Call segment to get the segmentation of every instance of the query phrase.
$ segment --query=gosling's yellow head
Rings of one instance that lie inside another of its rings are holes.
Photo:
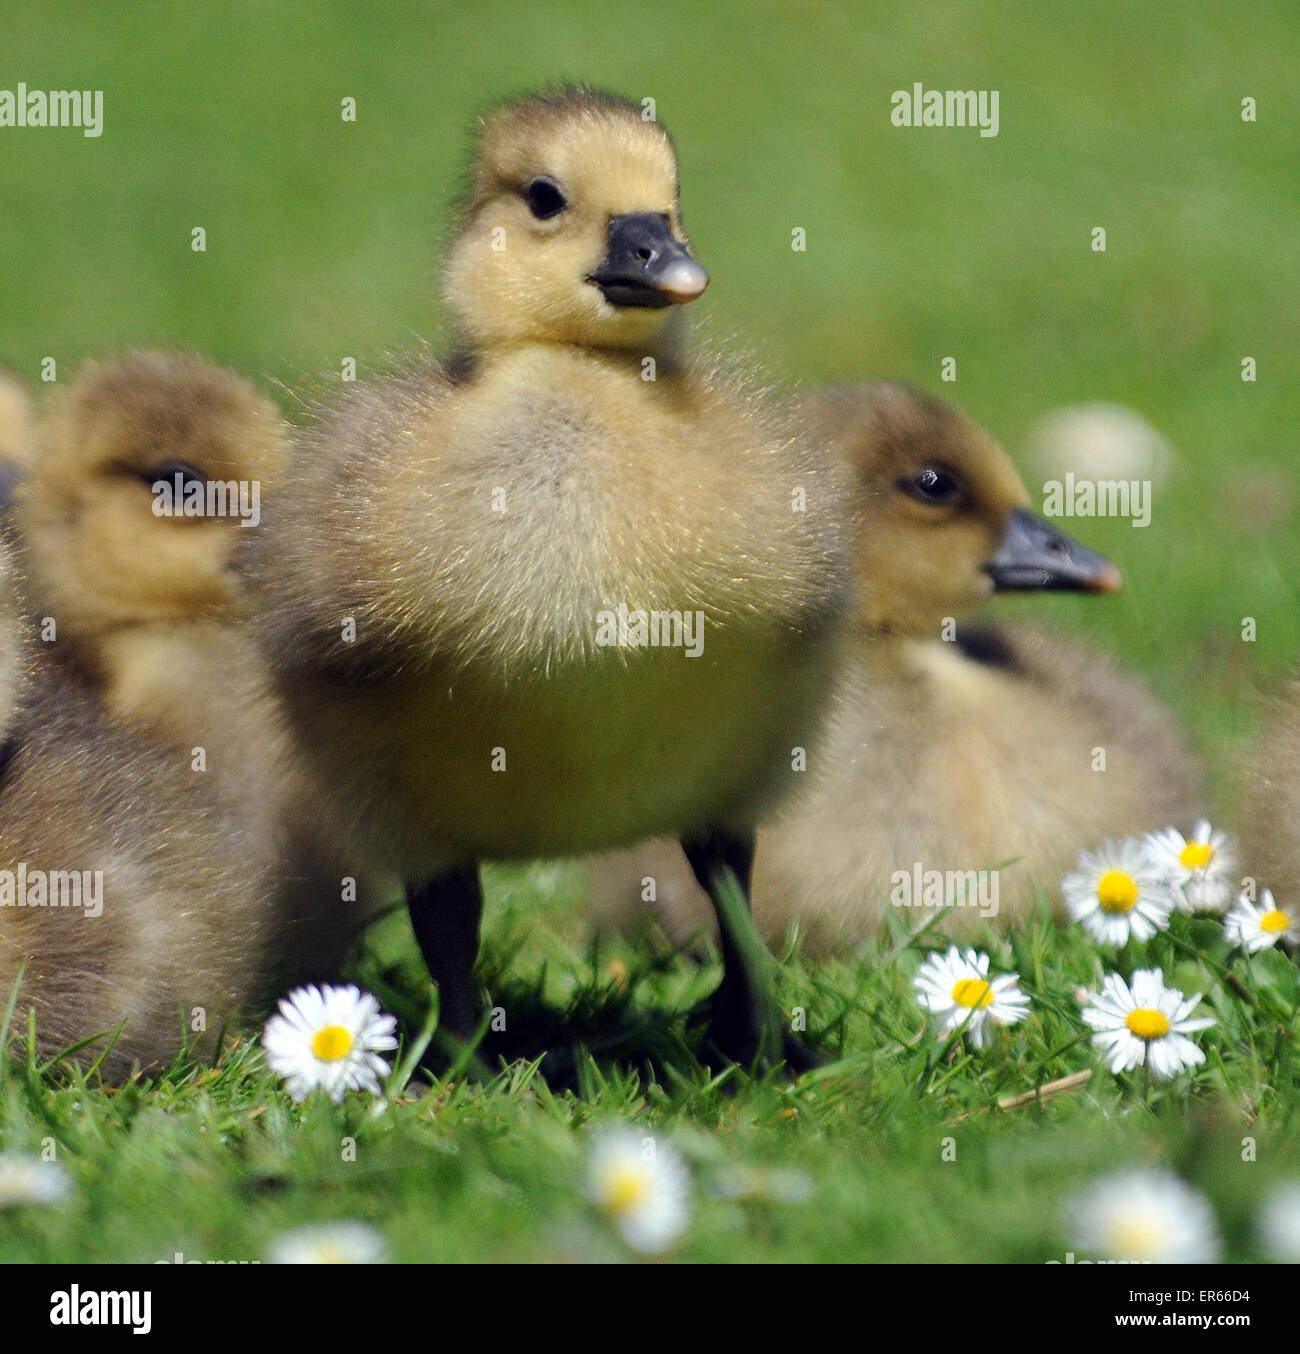
[[[117,361],[88,364],[53,410],[42,430],[36,463],[17,493],[17,517],[27,546],[34,594],[69,638],[94,636],[122,626],[175,619],[234,616],[244,596],[233,566],[242,530],[239,515],[169,515],[154,508],[206,495],[207,486],[257,486],[258,496],[280,471],[284,455],[284,429],[275,407],[240,376],[194,355],[135,352]]]
[[[459,231],[446,268],[446,297],[471,345],[542,341],[615,349],[642,349],[658,340],[674,307],[700,296],[709,276],[695,259],[681,226],[677,159],[669,134],[636,105],[583,89],[505,103],[484,120]]]
[[[983,430],[943,403],[899,385],[860,385],[817,392],[804,400],[804,419],[845,457],[855,478],[855,568],[859,581],[859,619],[870,628],[903,634],[934,635],[946,617],[959,618],[999,591],[1048,590],[1117,591],[1122,582],[1115,566],[1028,510],[1028,492],[1004,450]]]

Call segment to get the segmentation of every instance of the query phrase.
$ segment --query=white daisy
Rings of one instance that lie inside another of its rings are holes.
[[[1202,998],[1200,993],[1186,998],[1180,990],[1164,987],[1161,971],[1150,969],[1134,972],[1131,989],[1118,974],[1107,974],[1101,990],[1081,1012],[1082,1018],[1097,1031],[1091,1042],[1104,1049],[1111,1071],[1118,1072],[1146,1064],[1157,1079],[1170,1079],[1185,1068],[1205,1062],[1205,1054],[1185,1035],[1215,1025],[1214,1017],[1189,1017]]]
[[[377,1053],[397,1048],[394,1017],[383,1015],[376,999],[353,986],[319,988],[311,986],[293,991],[279,1003],[279,1012],[268,1020],[261,1039],[269,1067],[283,1078],[293,1100],[303,1101],[316,1086],[324,1090],[335,1103],[340,1103],[348,1089],[363,1089],[378,1095],[380,1077],[387,1076],[391,1068]]]
[[[813,1195],[813,1181],[807,1173],[799,1170],[747,1165],[736,1165],[723,1168],[715,1175],[709,1190],[716,1197],[732,1200],[744,1200],[785,1204],[806,1203]]]
[[[988,978],[989,956],[968,948],[963,955],[953,944],[944,955],[931,953],[913,978],[918,1000],[922,1007],[940,1017],[936,1029],[945,1034],[962,1027],[974,1047],[983,1047],[989,1042],[989,1024],[1010,1025],[1028,1016],[1029,998],[1018,988],[1018,975],[1014,973]]]
[[[1275,1261],[1287,1263],[1300,1263],[1300,1181],[1292,1180],[1283,1183],[1261,1208],[1258,1219],[1258,1231],[1268,1255]]]
[[[1102,1261],[1140,1263],[1213,1263],[1219,1256],[1220,1244],[1213,1212],[1206,1198],[1175,1175],[1164,1170],[1136,1169],[1101,1177],[1066,1207],[1070,1241],[1078,1249]]]
[[[24,1205],[45,1205],[61,1202],[71,1191],[71,1182],[65,1170],[58,1163],[42,1160],[35,1156],[14,1152],[0,1153],[0,1209]]]
[[[298,1227],[276,1239],[267,1250],[267,1261],[274,1264],[382,1264],[388,1262],[389,1252],[385,1238],[369,1225],[352,1220]]]
[[[1300,924],[1293,912],[1277,907],[1272,890],[1262,889],[1257,903],[1253,902],[1246,893],[1242,892],[1224,921],[1225,933],[1230,941],[1252,953],[1274,946],[1282,939],[1292,943],[1300,942]]]
[[[1234,844],[1227,833],[1213,829],[1208,820],[1199,820],[1188,838],[1172,827],[1148,834],[1146,842],[1150,854],[1169,882],[1178,891],[1178,906],[1185,911],[1211,911],[1223,913],[1233,898],[1236,863]]]
[[[1160,867],[1156,864],[1142,841],[1131,839],[1108,841],[1095,852],[1081,852],[1076,871],[1063,877],[1061,889],[1072,918],[1080,923],[1102,944],[1122,945],[1131,938],[1143,942],[1166,927],[1180,896],[1167,882]]]
[[[684,1160],[670,1144],[628,1128],[598,1133],[591,1144],[587,1173],[587,1197],[612,1220],[626,1244],[645,1254],[666,1251],[685,1231],[690,1217],[690,1175]]]

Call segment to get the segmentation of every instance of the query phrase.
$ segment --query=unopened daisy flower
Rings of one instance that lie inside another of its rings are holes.
[[[383,1014],[375,998],[352,986],[311,986],[295,990],[279,1002],[279,1012],[268,1020],[261,1039],[269,1067],[284,1079],[292,1099],[302,1101],[318,1086],[337,1104],[349,1089],[363,1089],[377,1095],[380,1090],[379,1078],[390,1073],[389,1065],[377,1054],[397,1047],[395,1018]]]
[[[1076,871],[1064,876],[1060,887],[1072,917],[1102,944],[1122,945],[1131,938],[1143,942],[1166,927],[1179,898],[1142,841],[1131,839],[1111,840],[1094,852],[1081,852]]]
[[[389,1252],[385,1238],[370,1225],[353,1221],[342,1221],[300,1227],[281,1236],[268,1248],[267,1257],[269,1264],[380,1264],[388,1262]]]
[[[67,1174],[58,1163],[42,1160],[36,1156],[15,1152],[0,1153],[0,1209],[28,1205],[46,1205],[56,1203],[67,1197],[71,1190],[71,1183]]]
[[[645,1254],[666,1251],[685,1231],[690,1218],[690,1177],[686,1164],[675,1148],[651,1135],[629,1130],[610,1130],[597,1134],[591,1145],[587,1174],[587,1197],[609,1217],[628,1246]]]
[[[1199,820],[1188,838],[1172,827],[1148,834],[1146,842],[1150,854],[1169,882],[1177,891],[1177,904],[1181,910],[1224,912],[1233,898],[1236,863],[1232,840],[1227,833],[1214,829],[1208,820]]]
[[[1019,989],[1017,973],[1005,974],[989,979],[989,956],[968,948],[963,955],[953,944],[944,955],[931,953],[913,978],[918,1004],[939,1017],[937,1025],[938,1032],[947,1033],[962,1027],[974,1047],[984,1047],[989,1041],[991,1025],[1010,1025],[1028,1016],[1029,998]]]
[[[1104,1050],[1112,1072],[1120,1072],[1145,1064],[1157,1079],[1170,1079],[1185,1068],[1205,1062],[1205,1055],[1186,1035],[1216,1024],[1212,1016],[1190,1018],[1202,995],[1198,993],[1186,998],[1180,990],[1164,987],[1161,971],[1151,968],[1134,973],[1131,989],[1118,974],[1107,975],[1101,990],[1081,1012],[1082,1018],[1097,1031],[1091,1041]]]
[[[1224,921],[1224,930],[1229,940],[1252,953],[1274,946],[1282,939],[1292,943],[1300,942],[1300,923],[1292,911],[1277,907],[1272,890],[1262,889],[1257,903],[1252,901],[1246,893],[1242,892]]]
[[[1069,1203],[1066,1217],[1070,1242],[1080,1250],[1100,1260],[1136,1263],[1214,1263],[1221,1249],[1213,1212],[1206,1198],[1177,1176],[1164,1170],[1137,1169],[1103,1176]]]
[[[1300,1181],[1291,1180],[1283,1184],[1262,1206],[1258,1219],[1258,1229],[1261,1240],[1270,1258],[1283,1263],[1300,1263]]]

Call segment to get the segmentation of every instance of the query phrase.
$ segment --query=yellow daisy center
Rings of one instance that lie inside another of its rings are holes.
[[[353,1042],[352,1034],[344,1027],[336,1025],[321,1028],[313,1037],[311,1046],[314,1057],[324,1062],[336,1062],[347,1056],[351,1049]]]
[[[1214,849],[1209,843],[1197,842],[1190,842],[1184,847],[1179,856],[1180,863],[1186,868],[1196,870],[1203,869],[1208,866],[1215,854]]]
[[[1139,895],[1139,888],[1133,877],[1123,871],[1112,869],[1103,875],[1097,884],[1097,895],[1100,906],[1106,911],[1119,913],[1130,911],[1136,905]]]
[[[1151,1008],[1136,1008],[1128,1014],[1125,1022],[1128,1029],[1135,1035],[1144,1040],[1150,1040],[1168,1035],[1170,1028],[1169,1020],[1161,1011]]]
[[[956,983],[952,990],[952,998],[957,1004],[969,1008],[981,1008],[992,1004],[993,998],[990,984],[982,979],[964,978]]]
[[[1122,1259],[1142,1259],[1153,1255],[1157,1250],[1161,1236],[1159,1228],[1150,1220],[1133,1214],[1121,1214],[1112,1221],[1106,1229],[1109,1256]]]
[[[1287,913],[1279,909],[1275,909],[1262,914],[1259,923],[1261,930],[1273,934],[1285,931],[1290,924],[1291,919]]]
[[[604,1204],[611,1213],[622,1215],[643,1204],[649,1192],[649,1183],[646,1171],[634,1165],[612,1167],[606,1175],[604,1182]]]

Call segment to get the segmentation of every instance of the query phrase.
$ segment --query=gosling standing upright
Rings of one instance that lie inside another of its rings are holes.
[[[481,908],[478,862],[596,850],[663,833],[678,838],[716,903],[729,868],[747,890],[755,822],[789,787],[795,750],[815,738],[847,582],[834,461],[800,437],[747,381],[682,354],[678,305],[696,299],[708,282],[681,229],[676,153],[665,129],[629,103],[580,90],[508,103],[486,119],[446,277],[446,300],[465,346],[449,364],[421,363],[390,379],[363,384],[302,441],[257,569],[266,588],[268,648],[321,791],[406,878],[414,928],[436,982],[446,1028],[464,1037],[476,1029],[471,983]],[[710,1035],[723,1054],[748,1063],[771,1024],[745,962],[728,937]]]

